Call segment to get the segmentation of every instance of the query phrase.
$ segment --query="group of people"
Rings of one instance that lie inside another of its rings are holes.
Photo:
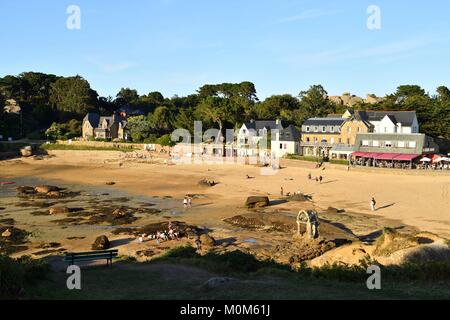
[[[183,202],[183,207],[186,208],[191,208],[192,206],[192,198],[190,197],[184,197]]]
[[[293,194],[290,193],[292,192],[287,192],[285,195],[284,190],[284,189],[285,188],[281,187],[280,192],[281,197],[285,197],[283,196],[290,197],[291,195],[300,195],[301,193],[301,192],[299,189],[298,191],[293,193]]]
[[[315,180],[316,182],[321,184],[324,178],[322,177],[324,176],[319,175],[321,176],[315,177]],[[308,180],[312,180],[312,175],[310,172],[308,175]]]
[[[172,240],[179,240],[179,233],[171,222],[169,222],[168,226],[168,230],[163,231],[159,231],[155,234],[148,235],[144,234],[140,235],[138,240],[141,244],[147,240],[156,240],[156,241],[158,245],[162,242]]]

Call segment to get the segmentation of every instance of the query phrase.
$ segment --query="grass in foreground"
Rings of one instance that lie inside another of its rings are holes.
[[[130,261],[122,261],[115,263],[113,267],[82,268],[82,291],[70,291],[66,289],[67,275],[63,272],[52,272],[48,278],[35,285],[27,287],[26,297],[38,299],[450,299],[450,265],[407,266],[392,268],[383,268],[382,273],[382,290],[369,291],[366,286],[367,275],[364,268],[350,268],[334,266],[318,269],[303,268],[296,272],[272,262],[259,262],[253,256],[238,252],[219,255],[212,253],[202,257],[197,255],[191,247],[186,247],[173,250],[161,258],[149,263],[137,263]],[[240,281],[220,288],[206,290],[202,285],[209,279],[216,276],[230,276]]]

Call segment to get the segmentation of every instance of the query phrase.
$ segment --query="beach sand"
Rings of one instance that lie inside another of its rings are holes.
[[[231,227],[221,220],[246,212],[244,204],[247,197],[251,195],[267,195],[274,202],[269,209],[296,213],[300,210],[312,208],[325,210],[332,207],[359,214],[360,224],[366,219],[376,223],[377,228],[399,224],[403,224],[450,238],[450,221],[449,198],[450,172],[426,172],[357,168],[353,168],[348,172],[345,166],[325,164],[325,170],[314,168],[314,163],[290,160],[282,160],[282,168],[277,174],[269,176],[261,175],[261,168],[249,165],[225,164],[182,164],[170,165],[164,164],[164,159],[155,159],[154,163],[140,163],[136,161],[125,161],[121,152],[76,151],[50,151],[51,157],[38,161],[31,158],[5,161],[0,163],[0,176],[6,181],[12,181],[16,178],[31,177],[70,184],[104,188],[107,181],[115,182],[114,188],[136,196],[165,197],[170,196],[175,203],[179,202],[179,209],[182,214],[178,219],[191,224],[212,228],[218,232],[222,231],[222,236],[232,235]],[[281,186],[287,194],[299,191],[312,196],[312,202],[279,202]],[[187,193],[200,195],[199,199],[194,199],[193,207],[187,210],[183,210],[182,199]],[[84,240],[74,241],[68,246],[62,242],[69,250],[84,246],[92,242],[94,234]],[[219,182],[215,187],[200,186],[198,182],[205,178]],[[370,211],[370,201],[372,197],[376,197],[378,209],[375,213]],[[325,181],[321,184],[307,178],[309,172],[314,177],[322,175]],[[372,230],[374,226],[366,230],[361,229],[362,233]],[[247,180],[247,175],[253,178]],[[62,237],[60,233],[55,238]]]

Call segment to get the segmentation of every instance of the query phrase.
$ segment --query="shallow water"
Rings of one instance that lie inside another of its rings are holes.
[[[182,200],[163,197],[154,197],[131,194],[114,186],[94,186],[88,185],[70,184],[56,180],[46,180],[34,177],[25,177],[15,178],[0,176],[0,182],[5,181],[12,181],[16,184],[0,186],[0,209],[0,219],[13,218],[18,226],[32,232],[35,237],[40,238],[46,238],[54,231],[63,229],[63,234],[74,236],[82,234],[87,231],[92,230],[109,230],[122,227],[135,228],[155,219],[161,220],[165,216],[179,216],[183,215],[182,204]],[[44,207],[32,206],[17,206],[21,203],[32,203],[31,200],[18,198],[16,188],[20,186],[35,186],[37,185],[54,185],[66,189],[71,192],[80,192],[78,196],[59,199],[36,199],[35,202],[40,203],[46,203],[50,206],[55,205],[62,205],[71,208],[75,208],[88,209],[95,205],[108,206],[124,206],[134,208],[149,208],[161,210],[160,213],[152,215],[134,212],[135,217],[140,218],[130,225],[119,225],[115,226],[99,225],[85,225],[87,224],[74,225],[69,223],[60,225],[52,222],[52,221],[65,218],[65,215],[57,216],[35,216],[30,214],[33,212],[44,212],[48,210],[48,206]]]

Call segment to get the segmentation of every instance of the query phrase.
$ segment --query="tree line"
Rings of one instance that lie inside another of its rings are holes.
[[[254,84],[250,82],[214,84],[208,84],[201,87],[195,93],[185,96],[164,97],[160,92],[154,91],[141,95],[134,89],[122,88],[115,97],[102,97],[92,88],[87,80],[80,76],[66,77],[34,72],[26,72],[16,76],[8,75],[0,79],[0,135],[14,137],[27,136],[31,138],[43,137],[43,133],[51,126],[56,135],[67,137],[81,135],[81,121],[87,112],[96,112],[102,115],[110,115],[119,108],[127,105],[130,109],[140,110],[144,115],[130,118],[128,125],[133,141],[152,141],[168,134],[175,128],[184,128],[193,132],[194,120],[202,121],[205,127],[214,127],[222,130],[226,128],[236,128],[250,119],[261,120],[278,118],[289,124],[299,127],[307,118],[325,116],[331,113],[343,113],[347,107],[329,100],[327,91],[320,85],[313,85],[296,96],[288,94],[274,95],[260,101]],[[382,100],[372,104],[361,102],[352,108],[362,110],[416,110],[421,127],[421,132],[436,137],[450,139],[450,90],[444,86],[438,87],[435,93],[428,93],[418,85],[401,85],[394,93],[386,95]],[[4,107],[9,99],[14,99],[20,106],[21,110],[20,114],[4,112]]]

